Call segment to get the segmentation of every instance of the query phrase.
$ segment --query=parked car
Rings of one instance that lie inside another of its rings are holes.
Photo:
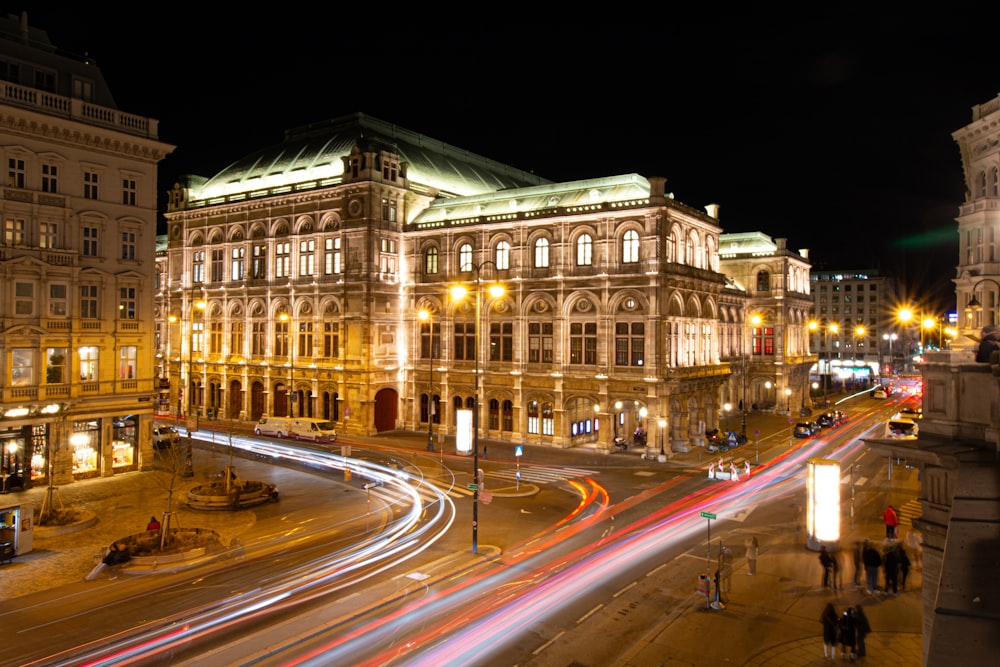
[[[793,433],[794,437],[801,438],[809,437],[814,434],[812,423],[806,422],[800,422],[794,425]]]
[[[180,438],[178,430],[171,426],[159,424],[154,424],[153,433],[153,445],[155,449],[167,449],[180,442]]]
[[[817,421],[822,428],[828,428],[836,425],[839,423],[834,412],[825,412],[818,417]]]
[[[913,405],[905,405],[899,409],[899,416],[905,417],[916,420],[922,419],[922,407]]]
[[[896,439],[917,439],[919,431],[916,421],[905,417],[895,416],[886,423],[885,438]]]

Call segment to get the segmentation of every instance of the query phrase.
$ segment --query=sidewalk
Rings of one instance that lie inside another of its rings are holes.
[[[863,604],[874,631],[868,636],[868,654],[863,663],[896,667],[919,667],[922,663],[922,578],[915,559],[905,591],[888,599],[870,595],[852,585],[853,568],[849,550],[854,541],[868,536],[880,546],[884,531],[877,511],[842,527],[842,589],[823,589],[818,554],[805,548],[805,536],[787,526],[775,526],[757,534],[761,544],[756,576],[747,576],[743,540],[749,531],[736,522],[726,522],[712,539],[723,539],[733,552],[734,559],[730,590],[721,595],[726,608],[715,610],[696,591],[697,574],[690,576],[690,596],[651,627],[641,642],[637,643],[623,667],[672,667],[726,664],[760,667],[825,665],[819,617],[826,602],[831,600],[840,612],[848,605]],[[101,518],[93,527],[66,536],[48,537],[37,531],[34,550],[1,567],[0,600],[46,591],[62,585],[77,584],[93,565],[92,555],[120,536],[141,529],[160,506],[154,498],[162,490],[144,483],[143,473],[128,473],[114,477],[77,482],[60,488],[64,502],[93,511]],[[641,458],[642,448],[608,454],[597,450],[524,447],[526,460],[554,465],[706,469],[713,458],[697,448],[685,453],[670,452],[666,463]],[[746,419],[749,442],[733,452],[755,463],[754,432],[759,430],[760,460],[764,462],[769,447],[787,446],[788,416],[753,414]],[[225,543],[254,523],[253,509],[224,513],[205,513],[178,507],[176,518],[184,525],[198,525],[218,531]],[[895,469],[891,483],[871,492],[870,506],[881,508],[887,501],[900,509],[917,495],[916,470]],[[284,500],[299,486],[311,484],[307,475],[240,459],[238,466],[243,479],[267,479],[276,482]],[[426,449],[426,433],[393,432],[367,438],[350,437],[377,446]],[[194,467],[197,480],[225,467],[227,456],[195,449]],[[491,440],[480,443],[488,446],[490,459],[515,460],[515,444]],[[39,488],[4,497],[25,506],[40,506],[45,489]],[[909,522],[904,515],[899,537],[904,537]],[[691,565],[703,571],[705,563]],[[455,446],[446,439],[445,448]],[[879,478],[885,479],[884,465]]]

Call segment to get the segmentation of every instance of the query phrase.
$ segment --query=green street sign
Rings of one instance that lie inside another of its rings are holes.
[[[713,520],[717,518],[716,514],[703,511],[701,512],[700,513],[701,517],[709,519],[713,519]]]
[[[467,488],[471,490],[477,490],[479,489],[479,485],[475,483],[471,483],[467,485]]]

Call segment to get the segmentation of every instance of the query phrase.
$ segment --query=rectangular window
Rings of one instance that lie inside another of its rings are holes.
[[[289,352],[288,344],[289,340],[289,322],[279,321],[275,323],[275,333],[273,355],[283,357],[288,356]]]
[[[99,349],[96,347],[81,347],[79,352],[80,356],[80,377],[81,381],[86,382],[96,381],[99,377],[98,373],[99,365]]]
[[[266,329],[267,323],[260,321],[252,321],[251,342],[251,355],[255,357],[266,356]]]
[[[198,320],[192,319],[191,324],[191,350],[192,354],[197,354],[202,355],[205,351],[205,325],[204,320]]]
[[[752,331],[752,355],[774,355],[774,331],[773,327],[755,327]]]
[[[275,276],[279,278],[290,276],[290,243],[285,242],[275,244]]]
[[[263,279],[267,277],[267,250],[265,245],[254,245],[252,251],[252,269],[251,278],[256,279]]]
[[[42,191],[48,193],[58,193],[58,166],[51,164],[42,164]]]
[[[491,323],[490,328],[490,361],[512,361],[513,357],[513,335],[512,330],[513,326],[513,322],[503,322],[499,323]]]
[[[553,359],[553,322],[532,322],[528,324],[529,330],[529,356],[528,361],[531,363],[552,363]]]
[[[45,356],[46,362],[46,384],[65,384],[68,378],[67,363],[68,357],[67,348],[47,348]]]
[[[123,231],[121,235],[121,259],[126,260],[136,260],[136,233],[133,231]]]
[[[25,220],[20,218],[8,218],[5,220],[4,235],[4,243],[9,246],[24,245],[26,236],[25,237],[26,224]]]
[[[15,158],[8,158],[8,183],[9,187],[21,188],[25,188],[25,164],[24,160]]]
[[[129,178],[123,178],[122,185],[122,204],[128,206],[136,206],[137,198],[137,188],[135,179]]]
[[[66,284],[50,284],[49,305],[48,311],[50,316],[57,317],[62,317],[67,315],[67,304],[68,288]]]
[[[99,311],[98,306],[98,289],[97,285],[81,285],[80,290],[80,316],[84,319],[97,319]]]
[[[341,261],[341,238],[329,238],[325,239],[324,264],[324,274],[329,275],[338,274],[342,272]]]
[[[229,354],[243,356],[244,331],[244,323],[241,321],[232,321],[230,324],[230,343]]]
[[[644,322],[633,322],[630,327],[631,331],[631,338],[630,342],[631,348],[631,366],[644,366]]]
[[[202,250],[192,252],[192,282],[196,283],[200,283],[204,282],[204,273],[205,251]]]
[[[471,361],[475,359],[475,323],[455,322],[454,327],[454,351],[456,360]]]
[[[299,277],[305,277],[314,275],[315,255],[315,240],[309,240],[305,241],[300,241],[299,256]]]
[[[382,198],[381,203],[382,215],[382,219],[387,221],[394,222],[396,219],[396,208],[392,201],[386,198]]]
[[[298,356],[307,358],[313,356],[313,349],[314,339],[312,322],[300,322],[298,326],[299,330],[298,335],[298,347],[297,352]]]
[[[132,320],[136,319],[137,313],[137,290],[133,287],[121,287],[120,291],[119,316],[120,319]]]
[[[10,385],[15,387],[30,386],[35,385],[33,363],[35,350],[31,348],[14,348],[11,352],[11,372]]]
[[[212,321],[210,325],[209,342],[209,354],[214,355],[222,355],[222,345],[224,333],[224,323],[220,321]]]
[[[137,347],[133,346],[122,346],[120,349],[120,361],[119,379],[126,380],[136,378],[137,362]]]
[[[581,323],[570,323],[570,364],[592,365],[597,363],[597,322],[585,322]]]
[[[220,248],[214,248],[211,250],[210,271],[210,281],[213,283],[221,283],[224,279],[224,249]]]
[[[392,274],[396,273],[397,260],[396,251],[396,240],[383,238],[381,241],[380,272]]]
[[[323,356],[327,358],[337,358],[339,355],[339,323],[333,322],[324,322]]]
[[[58,224],[53,222],[44,222],[39,224],[39,247],[46,249],[53,249],[57,247]]]
[[[244,277],[244,258],[245,248],[241,246],[239,247],[232,248],[231,253],[231,281],[241,281]]]
[[[98,173],[90,171],[84,171],[84,198],[94,200],[98,200]]]
[[[15,282],[15,315],[25,315],[29,316],[34,314],[34,306],[35,296],[33,283],[21,282]]]
[[[83,255],[90,257],[98,257],[98,229],[95,227],[88,227],[84,226],[82,231],[83,233]]]

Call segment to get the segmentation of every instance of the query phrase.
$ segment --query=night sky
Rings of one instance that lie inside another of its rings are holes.
[[[281,141],[284,129],[359,111],[558,182],[629,173],[666,177],[676,199],[696,208],[719,203],[721,225],[726,232],[755,231],[786,238],[791,249],[808,249],[814,269],[876,269],[895,276],[910,295],[955,307],[952,283],[958,258],[957,211],[965,192],[959,149],[950,134],[972,121],[971,108],[1000,94],[995,37],[975,38],[975,25],[936,8],[934,17],[850,10],[849,4],[812,17],[760,13],[698,20],[631,6],[635,23],[574,24],[533,14],[520,23],[495,24],[480,16],[461,25],[394,16],[387,6],[374,15],[344,14],[333,9],[271,11],[225,15],[193,5],[149,5],[156,14],[79,3],[55,11],[48,2],[5,7],[9,14],[27,10],[30,25],[45,29],[56,46],[97,60],[121,109],[160,120],[160,139],[178,147],[160,166],[162,193],[182,174],[211,175],[250,151]],[[974,24],[992,20],[981,13]]]

